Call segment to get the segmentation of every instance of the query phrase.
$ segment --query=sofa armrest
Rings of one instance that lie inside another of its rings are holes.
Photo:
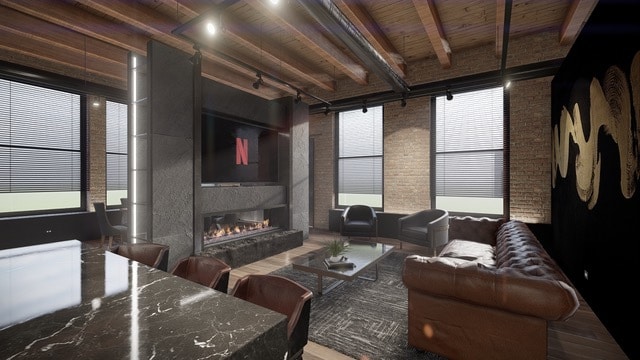
[[[409,290],[436,296],[494,308],[515,313],[542,318],[548,320],[563,320],[573,315],[577,309],[579,304],[575,291],[572,287],[562,281],[529,277],[508,268],[502,269],[492,269],[475,262],[458,259],[438,257],[427,257],[412,255],[405,259],[402,278],[405,285]]]

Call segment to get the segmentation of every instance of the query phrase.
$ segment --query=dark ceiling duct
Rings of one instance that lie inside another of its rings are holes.
[[[328,31],[332,33],[339,39],[363,62],[366,67],[370,69],[391,86],[395,92],[404,93],[411,91],[407,84],[391,67],[350,21],[345,16],[331,0],[298,0],[298,2],[316,21]]]

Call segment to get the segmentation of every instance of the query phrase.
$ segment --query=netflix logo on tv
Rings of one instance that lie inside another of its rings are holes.
[[[278,181],[278,131],[216,114],[203,114],[202,123],[202,183],[209,183],[248,182],[257,183]]]

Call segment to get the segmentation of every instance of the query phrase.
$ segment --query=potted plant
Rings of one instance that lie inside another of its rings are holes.
[[[333,262],[337,262],[341,260],[344,253],[347,252],[347,244],[343,241],[339,239],[334,239],[327,245],[326,249],[330,256],[329,261]]]

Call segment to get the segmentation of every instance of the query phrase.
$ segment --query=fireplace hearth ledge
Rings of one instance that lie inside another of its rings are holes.
[[[253,237],[249,237],[219,244],[212,244],[205,247],[201,255],[214,257],[223,261],[233,268],[239,267],[297,247],[303,245],[303,231],[299,230],[283,230],[260,235]]]

